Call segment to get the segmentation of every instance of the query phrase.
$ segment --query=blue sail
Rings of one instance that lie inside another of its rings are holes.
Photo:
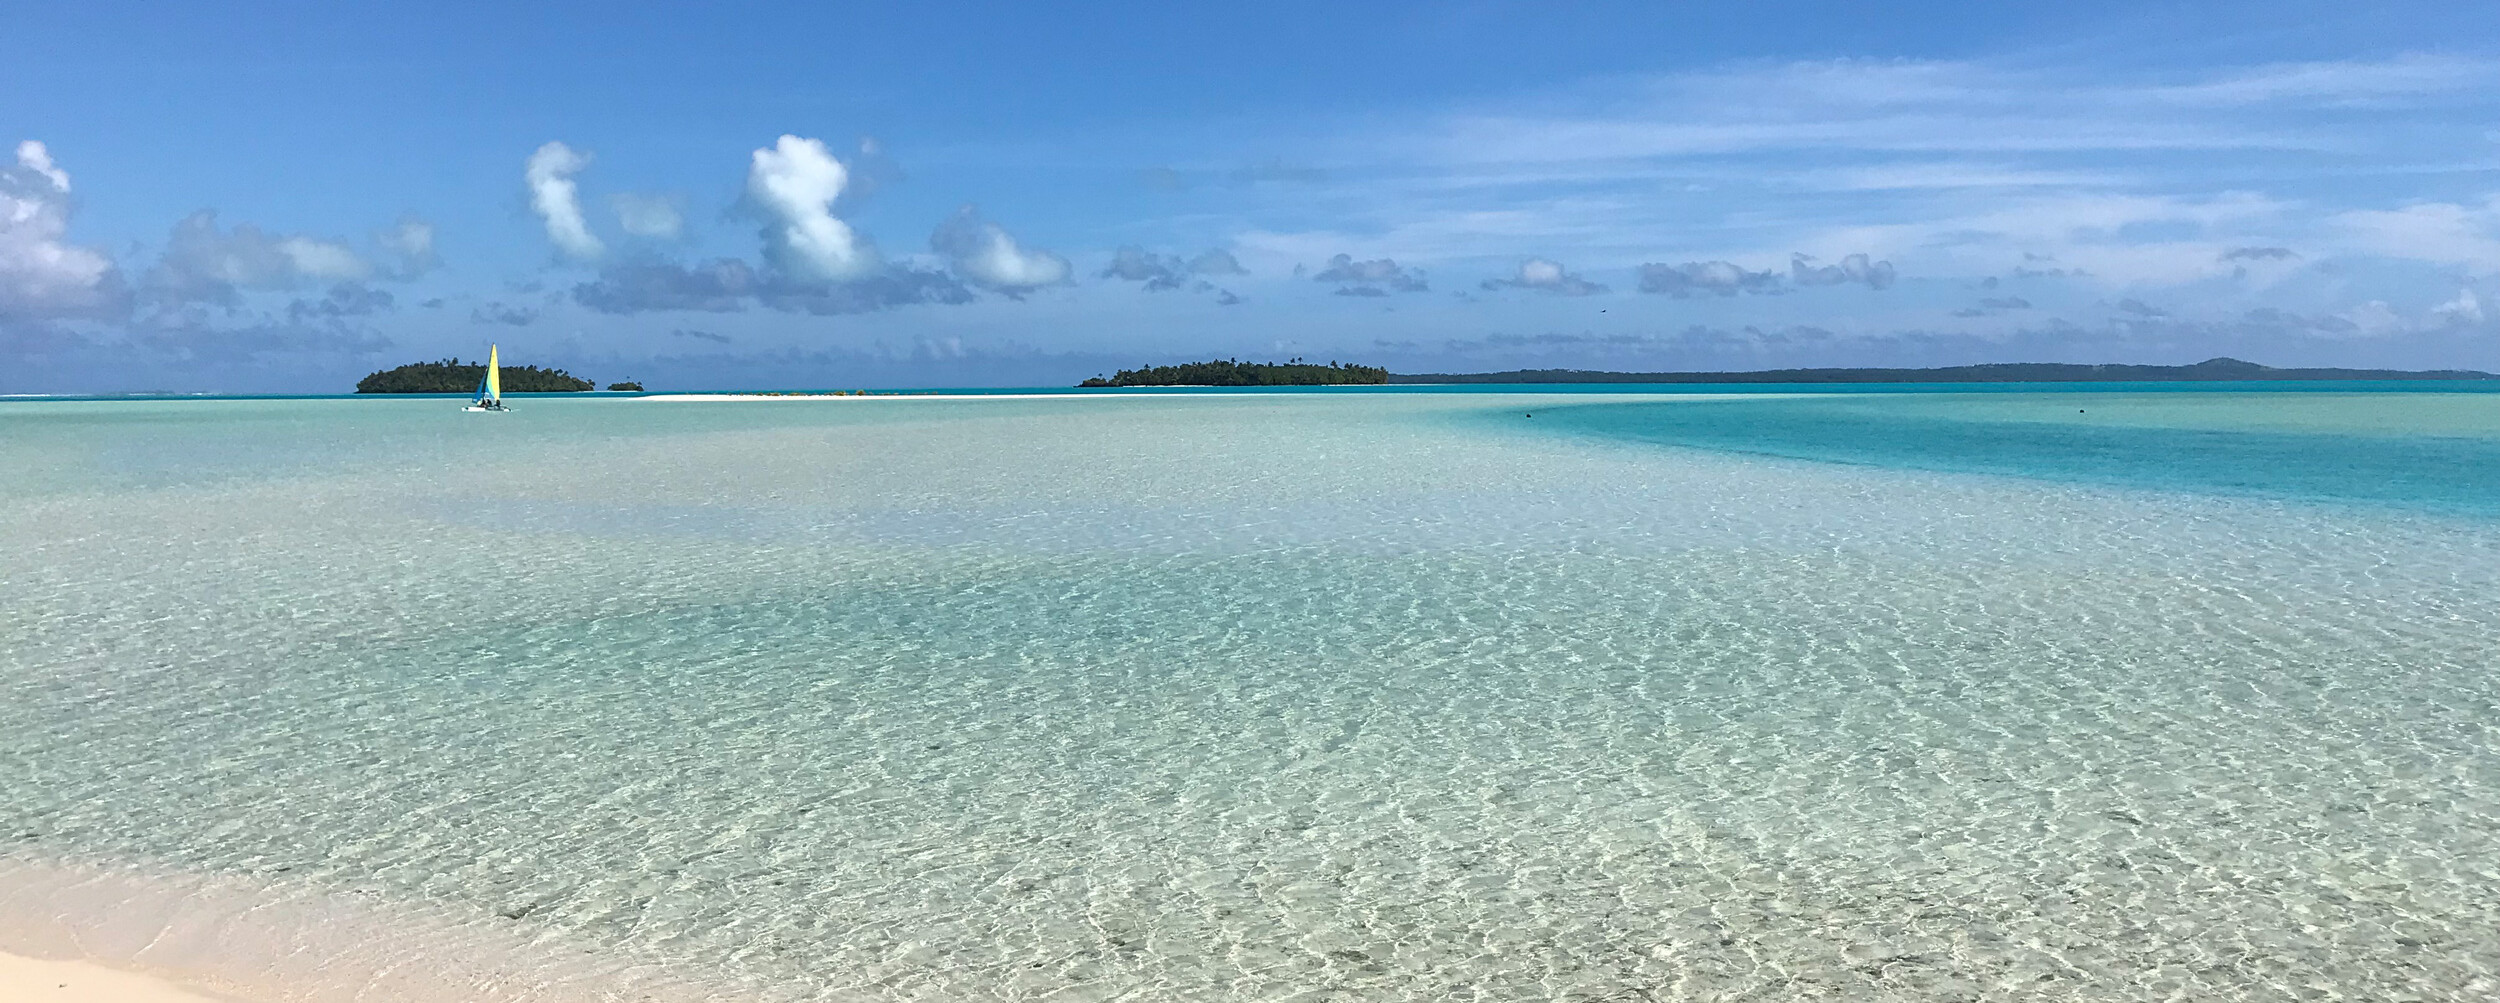
[[[486,401],[488,397],[488,378],[482,374],[480,383],[477,389],[474,400],[475,403],[482,403]]]

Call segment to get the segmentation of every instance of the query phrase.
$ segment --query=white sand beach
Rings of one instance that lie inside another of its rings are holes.
[[[196,991],[161,979],[83,961],[43,959],[0,953],[0,999],[25,1003],[244,1003],[236,998]]]
[[[616,999],[685,1003],[749,999],[743,990],[701,986],[673,972],[586,947],[560,935],[450,912],[385,904],[372,896],[241,876],[17,859],[0,861],[0,1003],[587,1003]]]

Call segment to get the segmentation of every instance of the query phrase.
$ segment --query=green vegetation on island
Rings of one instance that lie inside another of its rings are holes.
[[[646,389],[642,384],[636,381],[622,381],[609,384],[606,390],[614,392],[618,391],[629,392],[642,392]]]
[[[484,363],[463,363],[454,358],[438,361],[415,363],[371,374],[358,382],[356,392],[360,394],[441,394],[474,392],[484,378]],[[501,389],[507,393],[577,392],[595,390],[595,382],[575,377],[561,370],[526,366],[503,365],[499,367]]]
[[[1096,376],[1077,385],[1086,388],[1156,386],[1292,386],[1382,384],[1392,379],[1384,368],[1330,362],[1325,365],[1307,363],[1297,358],[1280,364],[1262,363],[1243,363],[1236,360],[1218,360],[1117,371],[1109,380]]]
[[[2495,374],[2465,370],[2412,371],[2328,368],[2281,369],[2225,357],[2183,366],[2014,363],[1916,369],[1892,368],[1833,368],[1772,370],[1741,372],[1615,372],[1572,370],[1524,370],[1490,373],[1393,375],[1386,382],[1405,384],[1686,383],[1882,383],[2215,381],[2356,380],[2500,380]]]

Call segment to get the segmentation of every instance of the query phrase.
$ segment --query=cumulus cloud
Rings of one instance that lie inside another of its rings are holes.
[[[1154,254],[1136,246],[1122,246],[1115,251],[1113,259],[1098,275],[1103,278],[1140,282],[1146,291],[1166,291],[1182,288],[1185,283],[1188,266],[1177,257]]]
[[[370,273],[371,267],[353,251],[341,244],[298,235],[281,238],[277,244],[278,250],[285,255],[295,274],[314,279],[362,278]]]
[[[610,203],[617,217],[619,228],[630,235],[657,240],[675,240],[682,234],[684,223],[683,213],[678,199],[672,196],[634,193],[618,193],[610,197]]]
[[[1733,296],[1740,292],[1763,293],[1779,291],[1780,276],[1770,271],[1749,271],[1724,259],[1705,262],[1688,262],[1680,264],[1646,263],[1639,267],[1639,288],[1641,292],[1662,294],[1683,298],[1699,295]]]
[[[332,287],[323,298],[315,300],[296,300],[289,305],[287,315],[291,321],[301,324],[317,320],[334,320],[386,312],[394,308],[394,296],[386,290],[376,289],[358,282],[344,282]]]
[[[738,259],[719,259],[690,266],[660,261],[624,263],[603,269],[596,280],[575,285],[571,294],[576,303],[599,312],[619,315],[656,311],[739,312],[754,304],[781,311],[824,315],[858,313],[914,304],[958,304],[972,300],[972,292],[942,272],[895,267],[835,284],[761,271]]]
[[[690,266],[660,261],[643,261],[610,266],[602,270],[597,279],[574,286],[572,298],[581,305],[602,313],[619,314],[659,311],[734,312],[745,309],[761,284],[755,269],[738,259],[720,259]]]
[[[2264,260],[2282,260],[2300,257],[2287,248],[2268,246],[2242,246],[2228,249],[2219,255],[2218,260],[2222,262]]]
[[[1343,253],[1328,258],[1326,266],[1311,277],[1315,282],[1340,284],[1337,294],[1355,296],[1381,296],[1390,291],[1403,292],[1424,292],[1429,288],[1420,270],[1405,268],[1388,258],[1358,261]]]
[[[374,271],[369,263],[342,244],[301,235],[272,234],[248,222],[221,230],[215,210],[200,210],[173,225],[162,256],[141,281],[146,295],[161,304],[200,302],[232,306],[238,303],[238,290],[281,290],[295,288],[305,281],[354,281],[369,277]]]
[[[1889,287],[1895,279],[1895,268],[1887,261],[1871,261],[1868,255],[1861,253],[1844,256],[1837,264],[1816,265],[1812,256],[1799,253],[1791,257],[1791,281],[1799,287],[1850,284],[1862,284],[1871,289],[1879,290]]]
[[[728,344],[734,341],[731,337],[714,332],[697,329],[689,329],[681,328],[670,331],[673,337],[704,341],[720,344]]]
[[[2121,299],[2115,306],[2120,311],[2141,317],[2154,318],[2165,317],[2169,314],[2164,310],[2133,298]]]
[[[770,309],[819,315],[857,314],[910,305],[958,305],[973,301],[975,294],[953,275],[940,271],[891,265],[869,275],[843,283],[813,284],[784,281],[767,282],[757,300]]]
[[[375,241],[382,251],[381,272],[392,278],[405,279],[415,278],[441,265],[434,244],[435,232],[432,223],[413,217],[403,217],[396,225],[375,235]]]
[[[118,302],[119,276],[111,260],[101,253],[67,243],[70,176],[52,160],[44,144],[29,140],[18,144],[14,168],[0,168],[0,317],[65,317],[101,313]]]
[[[931,248],[948,259],[955,271],[973,284],[1012,294],[1066,281],[1072,269],[1067,260],[1051,252],[1024,249],[1000,227],[981,218],[976,208],[967,204],[932,232]]]
[[[2451,324],[2477,324],[2484,320],[2485,315],[2478,298],[2471,288],[2462,288],[2455,299],[2434,308],[2431,312],[2433,317]]]
[[[829,281],[845,281],[862,277],[879,267],[875,250],[846,223],[832,214],[832,207],[849,182],[849,172],[819,140],[785,134],[771,147],[753,150],[747,195],[770,219],[762,232],[767,257],[773,264],[797,275]]]
[[[1191,260],[1188,267],[1191,272],[1203,275],[1247,275],[1247,271],[1229,251],[1220,248],[1208,249]]]
[[[531,194],[532,208],[542,219],[549,238],[564,255],[581,260],[596,259],[604,250],[604,245],[589,229],[581,207],[573,176],[588,166],[591,158],[559,141],[550,141],[536,150],[526,161],[525,178]]]
[[[71,190],[69,174],[54,163],[45,144],[34,140],[25,140],[20,142],[16,150],[17,163],[21,169],[40,177],[55,191],[65,194]]]
[[[1185,261],[1178,256],[1157,254],[1135,246],[1124,246],[1115,251],[1112,261],[1098,274],[1103,278],[1142,283],[1144,291],[1160,292],[1186,288],[1194,292],[1213,293],[1219,305],[1235,305],[1241,300],[1229,291],[1219,288],[1202,276],[1247,274],[1235,258],[1224,249],[1211,249]]]
[[[1606,286],[1588,281],[1567,271],[1560,263],[1541,258],[1532,258],[1522,263],[1514,275],[1506,278],[1484,280],[1480,286],[1489,291],[1510,288],[1538,290],[1566,296],[1579,296],[1603,293],[1609,291]]]

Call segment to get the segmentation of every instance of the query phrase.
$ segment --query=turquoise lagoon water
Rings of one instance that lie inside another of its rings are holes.
[[[345,894],[431,922],[690,974],[734,1000],[2484,999],[2500,989],[2500,396],[2450,394],[2171,391],[1700,397],[1415,393],[742,403],[532,399],[508,416],[464,415],[435,400],[0,403],[0,865],[0,909],[38,868],[78,866]]]

